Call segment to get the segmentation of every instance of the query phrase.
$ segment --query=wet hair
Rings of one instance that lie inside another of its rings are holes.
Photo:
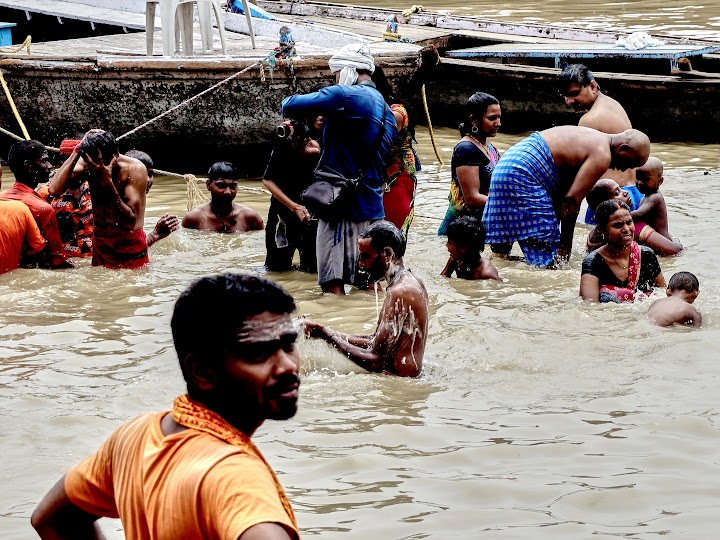
[[[617,210],[622,209],[626,210],[630,213],[630,208],[622,201],[615,199],[607,200],[599,204],[595,212],[595,218],[597,225],[597,229],[604,234],[606,233],[610,218]]]
[[[372,224],[359,234],[359,238],[370,238],[372,247],[379,253],[386,247],[390,247],[397,258],[403,257],[406,249],[406,241],[401,231],[392,222],[381,220]]]
[[[210,181],[215,181],[219,179],[234,180],[239,180],[239,173],[236,167],[231,163],[227,161],[222,162],[217,162],[211,166],[208,172],[208,177]]]
[[[447,227],[447,239],[460,246],[466,247],[470,253],[479,255],[484,250],[485,244],[485,230],[481,221],[476,218],[469,216],[460,216],[449,223]]]
[[[595,212],[597,208],[602,202],[612,199],[613,196],[608,189],[607,183],[603,182],[601,178],[593,187],[586,197],[588,207]]]
[[[40,142],[36,140],[24,140],[14,143],[11,147],[8,156],[8,164],[11,171],[16,178],[20,183],[24,183],[26,172],[24,169],[24,163],[27,161],[34,161],[42,156],[42,154],[46,151],[46,147]]]
[[[146,153],[142,151],[136,149],[132,149],[125,153],[126,156],[139,160],[145,166],[148,171],[148,176],[154,176],[154,163],[151,157]]]
[[[568,64],[563,69],[559,78],[559,88],[562,94],[566,91],[571,84],[576,84],[583,87],[589,86],[591,82],[596,80],[593,74],[584,64]]]
[[[460,124],[458,128],[462,137],[469,133],[472,126],[472,118],[481,119],[485,116],[490,105],[500,105],[498,99],[491,95],[483,92],[475,92],[468,100],[466,104],[466,120]]]
[[[247,273],[225,273],[196,279],[180,296],[176,302],[171,321],[172,334],[175,348],[183,370],[183,374],[190,390],[190,378],[184,367],[184,359],[192,353],[211,363],[220,359],[226,346],[236,339],[237,330],[247,318],[267,312],[275,314],[292,313],[296,307],[293,297],[280,286],[268,279]]]
[[[699,282],[696,276],[689,272],[682,271],[674,274],[670,279],[666,288],[670,291],[677,291],[681,290],[690,293],[699,291]]]
[[[103,164],[107,165],[111,162],[112,157],[119,153],[118,145],[114,136],[111,132],[102,131],[100,132],[90,133],[86,134],[83,140],[80,144],[80,151],[90,157],[93,161],[97,161],[98,154],[102,154],[102,158]]]

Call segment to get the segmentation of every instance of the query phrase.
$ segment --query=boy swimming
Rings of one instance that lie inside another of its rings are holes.
[[[671,277],[666,290],[667,298],[657,300],[649,308],[647,316],[656,325],[665,327],[678,324],[701,327],[702,317],[698,310],[692,305],[699,294],[699,282],[696,276],[689,272],[678,272]]]
[[[450,278],[454,272],[458,278],[470,280],[493,279],[502,281],[495,266],[489,261],[482,259],[481,254],[485,246],[485,232],[482,223],[474,217],[466,216],[460,216],[451,222],[447,227],[447,241],[446,245],[450,256],[441,275]]]

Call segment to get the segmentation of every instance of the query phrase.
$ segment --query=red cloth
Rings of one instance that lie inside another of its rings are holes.
[[[392,222],[399,229],[403,231],[406,220],[410,214],[414,200],[415,182],[411,175],[407,172],[402,172],[395,179],[390,186],[389,191],[383,194],[383,202],[385,214],[385,220]]]
[[[0,194],[0,200],[15,200],[24,203],[29,209],[49,247],[50,253],[50,264],[54,267],[63,265],[67,258],[65,254],[63,244],[60,237],[58,225],[54,209],[39,195],[31,188],[23,184],[17,182],[9,189]]]
[[[82,141],[74,139],[64,139],[61,143],[59,149],[61,154],[69,156],[73,151]]]
[[[640,274],[641,266],[641,248],[636,242],[632,242],[630,250],[628,276],[626,282],[626,286],[622,287],[611,285],[604,285],[600,287],[600,293],[608,293],[617,298],[621,303],[634,301]]]
[[[147,246],[146,235],[143,229],[138,229],[136,231],[113,237],[100,237],[94,234],[93,241],[93,249],[92,266],[102,266],[113,269],[137,269],[149,263],[147,252]]]

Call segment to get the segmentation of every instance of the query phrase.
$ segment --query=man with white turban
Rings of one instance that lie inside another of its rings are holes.
[[[318,219],[317,245],[318,281],[324,293],[345,294],[344,284],[353,283],[358,259],[358,235],[372,222],[384,218],[382,187],[385,165],[397,135],[397,129],[394,116],[371,80],[375,66],[366,44],[355,44],[344,47],[329,59],[330,70],[335,74],[336,84],[313,93],[288,97],[282,103],[282,114],[289,118],[301,118],[321,115],[325,117],[323,136],[323,153],[320,165],[338,172],[350,179],[361,177],[345,217],[333,221]]]

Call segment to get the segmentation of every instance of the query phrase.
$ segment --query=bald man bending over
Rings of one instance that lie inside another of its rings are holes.
[[[492,173],[490,189],[483,217],[483,223],[487,231],[486,241],[497,254],[508,254],[514,241],[519,243],[527,262],[532,265],[542,267],[553,267],[557,259],[565,261],[569,258],[572,246],[573,234],[581,202],[608,168],[622,170],[642,166],[650,155],[650,140],[642,132],[632,129],[616,134],[605,134],[593,129],[576,126],[560,126],[532,134],[512,147],[504,154]]]

